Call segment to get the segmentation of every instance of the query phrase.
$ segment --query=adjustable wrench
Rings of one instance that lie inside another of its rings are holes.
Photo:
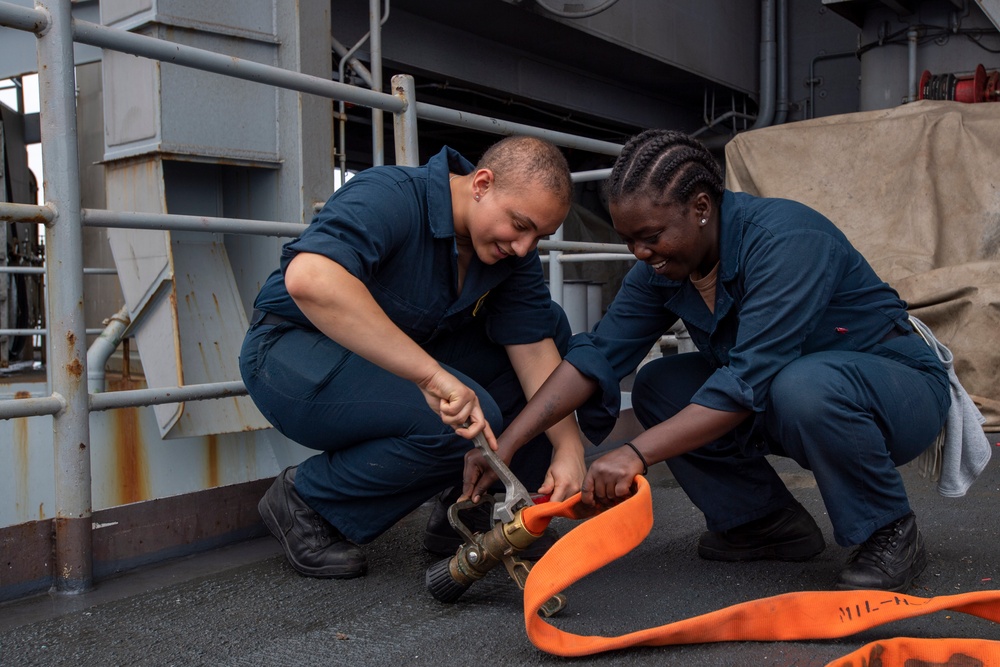
[[[487,462],[505,486],[505,492],[503,500],[494,503],[493,514],[493,520],[505,523],[513,521],[517,512],[521,509],[535,504],[527,490],[502,460],[491,448],[482,433],[474,437],[474,445],[481,451]]]

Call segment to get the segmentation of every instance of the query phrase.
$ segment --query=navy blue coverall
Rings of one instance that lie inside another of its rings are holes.
[[[635,380],[631,397],[637,418],[646,429],[661,423],[691,403],[723,411],[752,410],[752,415],[735,431],[692,452],[666,461],[677,481],[705,515],[709,531],[726,530],[764,516],[792,502],[790,494],[764,455],[786,455],[813,473],[830,516],[836,541],[843,546],[862,543],[874,531],[911,511],[898,466],[914,458],[933,442],[944,422],[950,402],[946,372],[929,346],[912,330],[903,301],[827,218],[800,203],[725,191],[720,210],[720,262],[713,313],[690,280],[674,281],[656,275],[647,263],[637,263],[627,275],[607,314],[591,333],[575,335],[565,359],[601,387],[577,415],[589,440],[599,443],[609,432],[620,407],[619,381],[638,366],[654,342],[680,318],[700,352],[662,357],[642,367]]]
[[[241,375],[256,406],[279,432],[304,446],[321,451],[298,466],[295,488],[307,503],[354,543],[366,544],[438,492],[461,481],[463,458],[472,443],[456,434],[429,408],[419,387],[359,357],[313,327],[285,290],[283,271],[299,252],[315,253],[332,259],[364,283],[390,320],[477,394],[486,419],[498,435],[526,402],[504,346],[553,338],[564,353],[571,333],[564,312],[550,300],[537,252],[487,265],[472,257],[460,296],[457,292],[457,252],[448,173],[469,174],[475,166],[447,146],[421,167],[382,166],[362,171],[334,194],[300,237],[284,246],[279,269],[269,276],[255,302],[255,314],[240,355]],[[519,451],[510,467],[528,488],[540,487],[551,459],[551,445],[543,434]]]

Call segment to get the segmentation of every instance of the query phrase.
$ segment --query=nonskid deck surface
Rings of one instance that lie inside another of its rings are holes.
[[[369,576],[347,581],[304,579],[287,566],[274,539],[262,539],[145,569],[99,583],[92,592],[76,596],[41,596],[0,606],[0,666],[69,665],[269,665],[449,665],[454,664],[525,665],[566,664],[566,660],[538,652],[525,637],[520,592],[500,567],[469,589],[455,605],[444,605],[433,599],[424,586],[424,571],[438,559],[420,548],[428,509],[425,505],[366,548],[370,564]],[[615,635],[696,615],[753,598],[809,589],[827,590],[850,551],[835,544],[825,510],[810,474],[787,461],[774,461],[792,492],[816,518],[830,546],[812,562],[732,564],[698,559],[694,545],[704,526],[702,518],[662,465],[650,470],[656,523],[650,536],[634,552],[568,590],[569,605],[554,622],[561,628],[579,634]],[[945,499],[909,465],[902,470],[930,553],[930,564],[909,593],[926,597],[1000,588],[1000,560],[995,556],[1000,530],[1000,456],[996,456],[965,498]],[[573,665],[821,666],[871,641],[895,636],[1000,638],[1000,626],[962,613],[940,613],[880,627],[846,639],[806,642],[708,644],[622,651],[573,660]],[[567,521],[558,526],[564,532],[573,526]]]

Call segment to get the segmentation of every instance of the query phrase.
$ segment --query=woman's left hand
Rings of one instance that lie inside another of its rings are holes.
[[[631,496],[634,491],[634,478],[643,472],[644,465],[630,448],[623,446],[608,453],[595,461],[591,466],[583,482],[581,500],[586,505],[614,506]]]
[[[562,447],[553,449],[552,460],[542,485],[538,490],[538,494],[549,495],[551,501],[558,502],[564,500],[579,491],[586,474],[586,466],[583,455],[582,447]]]

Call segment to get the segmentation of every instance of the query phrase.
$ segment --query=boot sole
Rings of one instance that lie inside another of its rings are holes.
[[[258,509],[264,523],[272,535],[281,545],[287,561],[296,571],[305,576],[316,578],[326,578],[345,579],[356,578],[367,573],[367,562],[362,562],[360,566],[354,566],[339,568],[330,566],[323,568],[312,568],[305,566],[293,559],[290,552],[285,535],[281,529],[278,521],[267,502],[266,495],[258,502]]]

